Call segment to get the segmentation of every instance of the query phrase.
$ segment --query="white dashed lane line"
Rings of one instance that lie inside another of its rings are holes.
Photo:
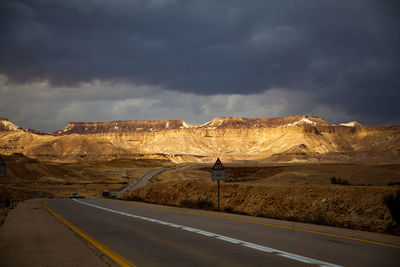
[[[274,254],[297,261],[305,263],[312,264],[329,267],[340,267],[340,265],[330,263],[307,257],[268,247],[233,238],[205,231],[190,227],[167,222],[159,220],[141,216],[119,211],[103,207],[97,205],[74,199],[73,200],[79,203],[103,210],[117,214],[138,219],[172,227],[180,229],[186,231],[221,240],[227,242],[240,245],[249,248],[260,251]]]

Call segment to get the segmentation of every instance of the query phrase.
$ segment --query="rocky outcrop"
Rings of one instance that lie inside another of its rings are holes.
[[[0,132],[0,154],[22,153],[31,157],[47,160],[107,160],[117,158],[152,157],[168,157],[175,161],[211,161],[218,157],[229,160],[286,161],[310,160],[315,161],[338,161],[342,160],[388,162],[398,162],[400,158],[400,126],[335,126],[318,117],[312,116],[292,116],[294,117],[253,119],[245,118],[215,118],[209,122],[199,125],[189,124],[181,120],[91,122],[86,123],[82,122],[69,123],[64,129],[52,134],[39,134],[30,132],[24,129],[8,127],[6,131]]]
[[[21,130],[23,129],[15,125],[6,118],[0,118],[0,132],[8,131],[12,131]]]
[[[361,126],[361,124],[356,121],[351,121],[353,122],[343,123],[339,124],[342,126],[347,126],[352,127]]]
[[[182,120],[138,120],[136,121],[123,121],[101,122],[72,122],[68,123],[66,127],[54,133],[58,135],[79,134],[85,134],[108,133],[133,132],[151,132],[174,129],[180,129],[189,128],[188,124]]]
[[[123,121],[101,122],[69,122],[66,127],[54,133],[55,135],[82,134],[109,133],[134,132],[153,132],[182,129],[206,129],[210,130],[221,129],[244,129],[267,128],[283,126],[332,126],[321,118],[314,116],[294,116],[290,117],[264,118],[253,119],[255,118],[226,117],[217,117],[210,121],[200,125],[190,124],[182,120],[145,120]]]

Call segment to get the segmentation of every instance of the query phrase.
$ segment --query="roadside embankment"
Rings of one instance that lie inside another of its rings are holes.
[[[10,209],[11,208],[19,201],[25,200],[29,198],[27,192],[19,190],[15,190],[15,188],[7,187],[9,186],[0,185],[0,227],[1,227]]]
[[[395,194],[398,188],[386,186],[352,186],[330,185],[269,184],[239,183],[222,183],[220,191],[220,204],[223,211],[294,221],[377,232],[399,233],[399,227],[392,217],[390,211],[383,202],[383,198],[390,194]],[[217,183],[192,181],[176,182],[157,183],[134,190],[124,197],[128,200],[142,201],[157,204],[214,210],[217,205]]]

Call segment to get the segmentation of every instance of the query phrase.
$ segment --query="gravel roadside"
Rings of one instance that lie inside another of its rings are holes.
[[[0,229],[0,266],[118,266],[107,257],[78,235],[63,224],[56,218],[43,208],[43,199],[31,199],[19,203],[15,209],[10,210],[3,224]]]

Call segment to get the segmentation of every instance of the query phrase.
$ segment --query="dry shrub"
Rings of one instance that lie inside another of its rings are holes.
[[[320,185],[278,184],[230,183],[222,183],[220,198],[221,210],[228,212],[310,223],[355,229],[382,232],[393,232],[394,220],[382,200],[384,196],[396,192],[396,188],[392,187],[372,186],[346,186]],[[217,187],[215,183],[209,182],[188,181],[180,182],[156,183],[130,192],[126,199],[134,199],[157,204],[205,209],[214,209],[217,205]]]
[[[333,177],[331,178],[331,182],[332,184],[345,185],[349,185],[349,182],[347,180],[339,178]]]
[[[11,203],[25,200],[29,198],[29,196],[26,191],[21,190],[16,188],[5,186],[0,186],[0,208],[4,207],[8,207]]]
[[[180,205],[178,206],[189,208],[201,209],[210,210],[215,210],[215,206],[214,206],[213,202],[212,202],[206,198],[205,199],[201,198],[200,198],[195,201],[186,199],[180,201]]]
[[[385,196],[384,199],[384,203],[388,208],[390,211],[393,218],[396,222],[398,224],[400,224],[400,190],[398,191],[397,191],[396,195],[390,194]]]

